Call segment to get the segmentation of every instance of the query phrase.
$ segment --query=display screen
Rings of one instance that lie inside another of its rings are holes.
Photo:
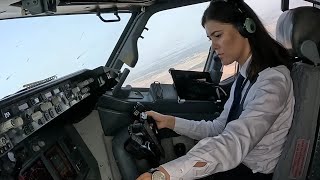
[[[76,177],[76,173],[75,171],[68,160],[66,156],[59,146],[57,145],[55,145],[49,150],[44,154],[59,175],[62,180],[68,180],[73,179]]]
[[[18,107],[18,108],[20,111],[24,110],[28,108],[28,104],[26,103],[23,104]]]
[[[33,164],[23,171],[20,175],[19,180],[53,180],[53,178],[52,177],[43,163],[42,160],[38,159]]]

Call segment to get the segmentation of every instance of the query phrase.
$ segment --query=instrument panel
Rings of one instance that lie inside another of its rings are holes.
[[[97,171],[94,171],[95,168],[90,160],[90,154],[87,153],[84,146],[77,143],[81,137],[74,133],[75,129],[71,125],[63,126],[60,124],[56,124],[48,128],[44,128],[28,137],[28,139],[15,146],[7,155],[2,157],[0,162],[1,172],[0,179],[10,180],[13,179],[25,180],[64,179],[76,179],[78,180],[85,179],[90,171],[97,176]],[[39,146],[39,149],[35,149],[34,146]],[[55,130],[59,128],[59,131]],[[99,179],[98,177],[93,179]]]
[[[94,95],[96,96],[98,92],[107,90],[116,84],[115,80],[116,74],[111,70],[104,67],[100,67],[94,70],[83,70],[67,76],[34,88],[19,92],[18,93],[7,97],[0,101],[0,109],[1,113],[0,120],[0,158],[22,141],[35,132],[64,113],[77,104],[90,96]],[[41,148],[41,144],[38,144],[32,147],[35,152],[39,151]]]

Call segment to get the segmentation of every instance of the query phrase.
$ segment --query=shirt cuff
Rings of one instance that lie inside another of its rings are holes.
[[[183,156],[174,160],[161,165],[168,173],[170,176],[170,180],[184,180],[186,175],[191,173],[189,172],[193,167],[195,163],[196,165],[196,161],[195,161],[192,163],[188,162],[189,157],[188,159],[187,155],[185,156]]]

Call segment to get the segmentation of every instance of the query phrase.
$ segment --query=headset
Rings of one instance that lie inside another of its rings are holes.
[[[236,24],[236,26],[239,32],[243,37],[248,38],[250,35],[255,33],[256,31],[256,24],[252,18],[248,17],[245,11],[246,10],[243,10],[239,4],[239,1],[243,1],[241,0],[212,0],[211,4],[212,3],[219,2],[223,2],[230,3],[236,9],[237,9],[242,16],[243,17],[241,21]]]

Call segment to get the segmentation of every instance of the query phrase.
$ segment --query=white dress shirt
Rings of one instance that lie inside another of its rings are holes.
[[[256,81],[252,86],[249,91],[243,105],[243,111],[238,119],[231,121],[225,126],[228,115],[233,99],[235,84],[232,86],[229,98],[225,104],[224,109],[219,117],[212,121],[195,121],[182,119],[176,117],[174,131],[179,134],[187,136],[194,139],[200,140],[186,155],[162,165],[161,165],[169,174],[172,180],[177,180],[198,179],[219,172],[230,170],[242,163],[249,167],[253,172],[272,173],[277,163],[289,130],[291,126],[294,109],[294,102],[293,85],[289,70],[284,65],[266,69],[260,72]],[[251,61],[250,57],[240,69],[241,75],[246,78],[246,70]],[[206,162],[205,167],[192,167],[198,162]],[[242,98],[248,87],[249,81],[245,86],[242,92]]]

